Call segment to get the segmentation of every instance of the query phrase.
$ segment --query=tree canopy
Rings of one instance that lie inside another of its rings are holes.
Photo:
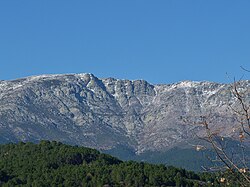
[[[108,186],[121,187],[133,187],[174,186],[221,186],[226,185],[224,181],[220,183],[221,175],[214,173],[201,173],[197,174],[193,172],[180,169],[170,166],[149,164],[141,162],[129,161],[125,162],[113,157],[93,149],[75,146],[66,145],[55,141],[42,141],[38,144],[21,142],[17,144],[9,143],[11,144],[0,145],[0,186],[32,186],[43,187],[52,186],[71,187],[75,186],[98,187]],[[239,184],[231,183],[228,186],[239,186]]]

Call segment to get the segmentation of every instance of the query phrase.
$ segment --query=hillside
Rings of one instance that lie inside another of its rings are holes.
[[[156,165],[129,161],[123,162],[115,158],[92,149],[81,147],[67,145],[57,142],[42,141],[38,144],[28,143],[24,143],[0,145],[0,182],[1,186],[50,186],[68,186],[72,187],[77,186],[87,186],[91,187],[114,186],[121,187],[130,186],[146,186],[150,187],[155,186],[197,186],[209,186],[212,182],[216,187],[221,185],[217,182],[220,176],[216,174],[197,174],[185,170],[172,167],[167,167],[163,165]],[[229,183],[233,185],[237,183]]]

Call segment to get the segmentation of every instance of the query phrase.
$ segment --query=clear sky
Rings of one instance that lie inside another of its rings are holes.
[[[183,80],[205,80],[219,82],[228,82],[227,73],[232,77],[240,78],[245,73],[245,79],[250,78],[250,74],[241,70],[240,66],[250,69],[250,0],[244,0],[109,0],[0,0],[0,79],[8,80],[31,75],[62,73],[92,73],[99,77],[112,77],[124,79],[144,79],[152,83],[171,83]]]

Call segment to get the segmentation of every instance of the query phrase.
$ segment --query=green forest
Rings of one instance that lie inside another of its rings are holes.
[[[55,187],[72,187],[76,186],[91,187],[150,187],[158,186],[160,187],[173,186],[181,186],[186,187],[197,186],[232,186],[236,187],[241,185],[237,181],[237,176],[224,173],[197,173],[183,169],[177,168],[170,166],[151,164],[142,162],[128,161],[122,161],[116,158],[93,149],[82,147],[66,145],[55,141],[46,141],[44,140],[37,144],[20,142],[16,144],[12,143],[3,145],[0,145],[0,186],[23,186],[46,187],[50,186]],[[221,178],[226,178],[224,182],[220,182]]]

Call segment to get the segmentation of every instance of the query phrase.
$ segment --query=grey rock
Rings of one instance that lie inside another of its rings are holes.
[[[215,130],[219,131],[220,135],[227,137],[236,137],[234,130],[238,125],[235,114],[227,107],[231,105],[237,109],[237,103],[230,91],[230,84],[221,84],[209,82],[199,82],[185,81],[173,84],[163,85],[153,85],[143,80],[137,80],[133,81],[110,78],[100,79],[91,74],[66,74],[64,75],[49,75],[35,76],[9,81],[0,81],[0,142],[21,141],[38,141],[42,139],[56,140],[68,143],[86,146],[96,148],[102,150],[108,150],[120,146],[127,147],[134,150],[138,154],[148,151],[156,151],[165,150],[178,144],[194,138],[194,134],[204,137],[204,132],[200,126],[189,124],[181,119],[183,115],[189,117],[193,120],[197,117],[202,115],[207,116],[211,119],[211,127]],[[246,103],[250,103],[250,81],[242,81],[238,89],[247,93]]]

